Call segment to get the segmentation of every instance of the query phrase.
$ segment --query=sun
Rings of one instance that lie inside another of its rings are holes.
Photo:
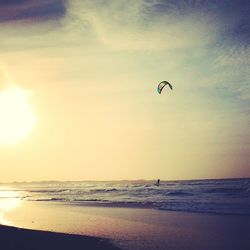
[[[29,101],[30,93],[16,85],[11,85],[0,92],[0,144],[12,144],[17,143],[25,139],[31,132],[34,126],[35,122],[35,117],[32,111],[32,109]]]

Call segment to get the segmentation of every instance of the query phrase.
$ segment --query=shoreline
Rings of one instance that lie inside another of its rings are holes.
[[[107,239],[96,237],[62,233],[47,231],[28,229],[21,228],[9,226],[4,225],[0,224],[0,241],[1,249],[8,250],[18,250],[22,249],[37,250],[53,250],[57,249],[64,250],[69,249],[80,250],[84,249],[95,250],[121,250],[114,245]]]
[[[165,209],[166,208],[157,207],[153,206],[151,202],[141,204],[134,202],[112,202],[92,201],[78,200],[74,201],[54,200],[48,200],[44,199],[44,200],[40,199],[42,200],[26,200],[23,202],[40,203],[45,203],[51,204],[68,206],[91,207],[115,208],[122,208],[143,209],[152,209],[157,211],[174,212],[193,214],[207,215],[230,216],[250,216],[250,212],[248,213],[238,213],[207,211],[201,211],[197,210],[197,211],[190,210]]]
[[[2,224],[16,227],[53,232],[59,232],[68,235],[80,235],[98,239],[106,239],[119,248],[125,250],[164,250],[168,249],[175,250],[236,250],[234,249],[248,250],[250,243],[249,235],[250,227],[250,216],[234,215],[225,215],[158,210],[154,209],[136,208],[127,207],[89,206],[71,204],[67,204],[60,202],[43,202],[21,201],[15,209],[2,213]],[[19,248],[14,249],[2,248],[6,250],[16,250]],[[67,249],[78,250],[78,248],[69,248]],[[59,247],[53,249],[64,249]],[[88,249],[99,249],[86,247]],[[18,249],[28,249],[24,247]],[[45,248],[49,250],[53,248]]]
[[[53,203],[52,202],[65,205],[72,206],[100,207],[115,208],[123,208],[144,209],[152,209],[158,211],[175,212],[196,214],[207,215],[216,215],[221,216],[225,215],[230,216],[250,216],[250,210],[249,213],[237,213],[223,212],[207,211],[203,211],[197,210],[199,211],[188,210],[167,209],[153,206],[150,202],[142,204],[139,204],[135,202],[129,202],[125,203],[119,202],[106,202],[86,201],[82,201],[80,200],[78,201],[69,202],[65,201],[49,201],[49,202]],[[39,201],[31,201],[34,202],[41,202]]]

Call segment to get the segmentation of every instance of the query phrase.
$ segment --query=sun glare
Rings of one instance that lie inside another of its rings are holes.
[[[35,118],[32,111],[31,106],[28,99],[29,99],[30,93],[15,85],[13,85],[0,92],[0,144],[11,144],[16,143],[26,138],[31,132],[35,122]]]
[[[15,191],[8,190],[3,189],[1,190],[0,191],[0,224],[11,225],[11,221],[5,219],[5,213],[10,211],[18,207],[20,203],[19,193]]]

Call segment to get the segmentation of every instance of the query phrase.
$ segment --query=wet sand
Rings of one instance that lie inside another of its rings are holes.
[[[106,240],[100,238],[83,236],[77,235],[73,235],[60,233],[50,232],[34,230],[30,230],[11,227],[0,225],[0,248],[6,250],[56,250],[54,249],[63,250],[84,250],[82,249],[91,250],[118,250],[120,249],[114,246]]]
[[[97,237],[110,239],[112,243],[122,249],[129,250],[207,250],[249,250],[250,242],[250,216],[205,214],[168,211],[161,211],[147,208],[111,207],[95,206],[88,204],[88,206],[77,204],[68,204],[57,202],[33,202],[23,201],[16,208],[2,214],[2,223],[4,224],[27,228],[31,229],[51,231]]]

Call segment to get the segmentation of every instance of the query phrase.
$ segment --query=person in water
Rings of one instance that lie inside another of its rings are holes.
[[[155,185],[158,186],[160,185],[160,179],[158,179]]]

